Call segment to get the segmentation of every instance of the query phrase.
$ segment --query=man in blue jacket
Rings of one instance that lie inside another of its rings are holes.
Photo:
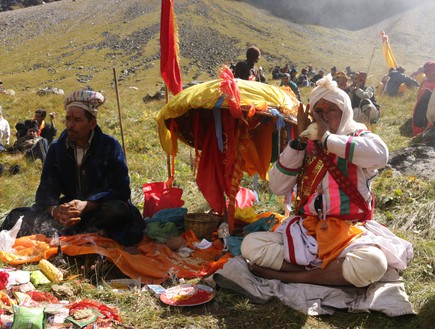
[[[385,94],[396,97],[401,95],[404,92],[400,90],[402,83],[408,88],[418,88],[420,83],[416,80],[404,74],[405,68],[399,67],[395,69],[390,69],[389,75],[390,77],[386,84],[385,90]]]
[[[44,164],[40,182],[36,195],[35,203],[32,208],[19,208],[12,211],[7,217],[2,225],[2,229],[10,229],[21,214],[24,216],[19,236],[41,233],[52,236],[56,231],[60,235],[69,235],[87,232],[96,232],[114,239],[125,246],[141,242],[145,223],[139,211],[130,201],[130,184],[127,165],[122,149],[119,143],[114,137],[104,134],[97,123],[98,107],[104,103],[104,96],[100,93],[90,90],[82,90],[69,95],[66,99],[64,104],[66,112],[66,128],[57,140],[51,144]]]

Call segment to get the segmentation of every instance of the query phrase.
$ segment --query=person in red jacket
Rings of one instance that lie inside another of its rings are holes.
[[[426,80],[421,83],[417,97],[417,101],[413,111],[412,126],[412,132],[413,136],[417,135],[424,131],[426,128],[431,126],[431,123],[427,119],[427,112],[429,101],[431,97],[433,98],[432,94],[435,88],[435,62],[428,62],[423,65],[424,72],[426,76]]]

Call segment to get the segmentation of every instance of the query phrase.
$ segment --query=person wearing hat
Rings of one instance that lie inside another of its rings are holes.
[[[285,219],[274,232],[257,232],[248,234],[243,240],[241,247],[242,256],[249,261],[247,266],[253,274],[268,279],[276,279],[285,282],[364,287],[381,279],[389,267],[404,271],[413,254],[412,244],[398,237],[373,219],[373,195],[370,189],[370,183],[377,174],[388,162],[388,148],[379,136],[369,131],[366,126],[353,120],[353,111],[349,97],[329,75],[317,82],[317,87],[311,91],[309,105],[299,107],[297,118],[298,123],[296,139],[290,141],[269,172],[269,180],[272,193],[279,195],[285,195],[292,191],[297,182],[297,194],[294,214]],[[309,114],[314,118],[314,123],[310,123]]]
[[[299,101],[301,101],[301,97],[299,89],[295,82],[291,81],[291,78],[289,73],[285,73],[281,75],[281,82],[279,86],[282,87],[290,87],[293,92],[296,96]]]
[[[126,161],[121,145],[114,137],[104,134],[97,122],[97,114],[105,99],[101,93],[86,89],[75,92],[68,96],[64,103],[65,110],[66,128],[50,147],[43,168],[33,207],[29,209],[19,208],[9,214],[2,225],[1,229],[10,229],[21,214],[25,216],[18,236],[40,233],[50,236],[55,234],[70,235],[87,232],[95,232],[111,238],[124,245],[131,245],[142,241],[145,223],[139,211],[130,201],[130,183]]]
[[[11,148],[8,148],[8,153],[14,154],[21,153],[25,155],[28,159],[33,160],[39,159],[44,163],[48,149],[48,143],[46,139],[42,137],[38,136],[38,128],[39,130],[38,122],[33,120],[26,120],[24,124],[24,129],[27,134],[17,139],[17,140]]]
[[[354,110],[354,119],[359,122],[369,123],[371,124],[375,123],[379,120],[380,114],[380,106],[376,102],[374,94],[374,89],[370,86],[366,86],[367,73],[360,71],[355,73],[352,83],[349,87],[349,91],[348,93],[351,100],[352,107]]]

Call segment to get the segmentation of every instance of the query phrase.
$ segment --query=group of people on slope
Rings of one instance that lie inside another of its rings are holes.
[[[377,93],[394,97],[399,97],[404,95],[408,89],[418,88],[417,99],[413,112],[412,119],[412,134],[415,136],[421,133],[426,129],[431,127],[435,121],[435,96],[432,97],[433,91],[435,87],[435,62],[431,61],[428,61],[409,76],[405,75],[405,69],[400,66],[396,68],[390,68],[388,73],[383,78],[377,88]]]
[[[349,94],[354,112],[354,119],[359,122],[374,123],[378,121],[380,117],[380,105],[376,103],[374,89],[370,86],[366,86],[367,73],[363,72],[355,72],[347,65],[346,72],[342,71],[337,71],[337,67],[333,66],[330,71],[332,78],[337,81],[339,87],[344,90]],[[272,77],[281,78],[280,87],[289,87],[300,102],[301,96],[299,87],[315,86],[317,81],[324,77],[324,71],[320,69],[317,74],[312,65],[308,65],[307,68],[303,68],[300,75],[296,77],[297,71],[296,67],[290,68],[289,63],[282,67],[276,66],[272,73]],[[234,76],[241,79],[266,82],[263,69],[257,65],[261,55],[259,48],[252,46],[248,48],[246,55],[247,59],[238,63],[235,67],[234,72]]]
[[[390,68],[387,74],[382,78],[381,82],[378,86],[378,94],[382,94],[394,97],[398,96],[402,96],[406,91],[408,89],[414,88],[418,88],[420,84],[417,80],[410,76],[405,75],[405,69],[400,66],[396,68]]]
[[[337,82],[338,87],[343,90],[349,95],[354,113],[354,120],[360,122],[374,124],[380,119],[380,105],[376,101],[373,87],[366,85],[367,75],[366,73],[361,71],[353,72],[353,77],[349,84],[349,78],[346,73],[342,71],[338,71],[334,78]]]
[[[47,114],[45,110],[41,109],[36,110],[32,119],[25,120],[24,122],[18,122],[15,126],[16,132],[15,136],[16,140],[14,144],[10,146],[11,135],[11,131],[9,123],[3,116],[2,108],[0,105],[0,136],[1,150],[13,154],[23,154],[27,159],[34,160],[40,159],[44,163],[49,146],[58,132],[54,124],[54,113],[50,113],[50,124],[46,120]]]

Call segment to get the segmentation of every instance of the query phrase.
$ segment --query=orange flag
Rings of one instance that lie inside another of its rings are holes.
[[[162,0],[161,15],[160,38],[161,57],[160,58],[160,68],[162,77],[169,89],[174,95],[178,93],[182,90],[182,80],[178,60],[178,39],[173,2],[173,0]]]

